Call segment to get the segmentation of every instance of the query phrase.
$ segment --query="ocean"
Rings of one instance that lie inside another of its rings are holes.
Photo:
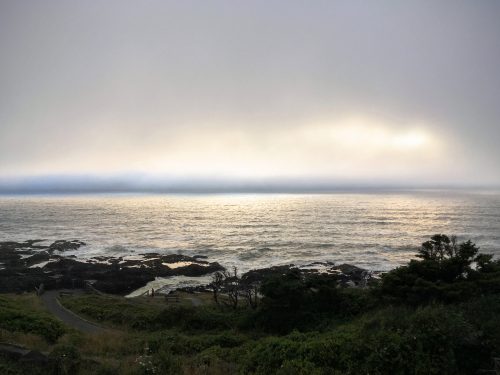
[[[125,256],[150,252],[208,256],[208,261],[218,261],[224,266],[236,265],[242,273],[251,269],[286,264],[304,265],[316,261],[348,263],[376,271],[385,271],[407,262],[414,257],[419,245],[435,233],[457,235],[460,240],[471,239],[480,246],[482,252],[500,255],[500,191],[427,190],[318,194],[236,194],[204,195],[146,195],[0,196],[0,241],[76,239],[85,241],[88,245],[71,253],[84,260],[99,255]]]

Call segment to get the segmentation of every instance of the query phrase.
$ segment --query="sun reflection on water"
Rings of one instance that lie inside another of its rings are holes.
[[[403,192],[399,193],[300,195],[260,194],[236,195],[183,195],[55,197],[0,198],[0,232],[2,240],[20,240],[37,238],[58,239],[82,239],[90,245],[73,253],[80,258],[98,255],[132,255],[145,252],[178,253],[190,255],[206,255],[210,261],[218,261],[225,265],[238,265],[242,271],[277,264],[302,264],[314,261],[328,261],[352,263],[377,270],[385,270],[406,262],[414,255],[417,246],[433,233],[447,233],[474,239],[484,252],[495,252],[500,256],[500,195],[444,192]]]

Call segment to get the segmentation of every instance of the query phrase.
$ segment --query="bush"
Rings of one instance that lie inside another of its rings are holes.
[[[455,238],[444,235],[434,235],[431,240],[423,243],[418,255],[422,260],[411,260],[408,265],[397,268],[383,275],[380,287],[373,290],[377,297],[389,302],[409,304],[414,306],[434,302],[456,303],[472,298],[480,292],[486,294],[500,292],[500,261],[492,261],[492,255],[478,254],[479,248],[469,240],[458,244]]]
[[[0,299],[0,328],[13,332],[19,332],[36,334],[41,336],[49,342],[55,342],[65,331],[64,326],[57,320],[43,311],[35,311],[31,308],[23,305],[22,301],[3,296]]]
[[[365,290],[359,289],[342,288],[338,287],[336,277],[329,275],[303,274],[296,270],[292,270],[284,276],[274,276],[265,281],[261,288],[261,292],[264,296],[260,307],[255,315],[255,322],[256,326],[269,331],[279,333],[285,333],[297,329],[304,330],[316,328],[320,325],[324,325],[333,320],[348,318],[368,310],[374,306],[372,295]]]
[[[66,297],[61,300],[64,306],[78,313],[89,317],[97,321],[106,321],[114,324],[127,326],[131,328],[145,330],[151,330],[156,328],[156,317],[161,308],[156,308],[152,306],[145,306],[139,305],[131,301],[118,297],[91,295],[74,297]]]
[[[203,331],[210,330],[225,330],[235,326],[239,312],[230,311],[228,310],[224,311],[212,307],[204,306],[195,309],[191,307],[179,306],[165,309],[160,312],[155,319],[158,329],[173,328],[177,328],[189,331],[190,330],[199,330]],[[240,312],[243,314],[246,312]]]
[[[50,354],[49,358],[54,374],[58,374],[65,375],[75,373],[79,370],[81,363],[81,359],[80,355],[78,351],[74,346],[68,345],[57,345]]]
[[[308,361],[300,360],[288,360],[283,362],[283,363],[276,373],[278,375],[320,375],[326,373],[319,369],[312,363]]]
[[[227,348],[234,348],[243,344],[247,339],[246,337],[234,332],[230,331],[214,334],[187,334],[173,333],[166,331],[168,332],[160,332],[148,341],[148,348],[154,353],[164,350],[172,352],[173,354],[182,355],[189,355],[201,352],[212,347]]]
[[[463,313],[465,318],[475,326],[478,332],[482,332],[480,338],[482,346],[488,351],[487,356],[492,358],[495,357],[500,357],[500,295],[487,295],[461,304],[460,308]]]
[[[243,372],[259,374],[275,373],[289,369],[290,373],[301,373],[305,372],[331,374],[358,374],[363,373],[378,374],[397,373],[428,374],[471,374],[483,366],[489,367],[489,349],[483,345],[481,331],[468,321],[459,309],[439,305],[420,308],[416,310],[405,308],[390,308],[368,314],[341,327],[321,334],[312,332],[305,334],[296,332],[286,336],[265,338],[248,347],[248,353],[243,362]]]
[[[156,353],[153,357],[158,369],[160,374],[181,374],[182,372],[181,361],[179,357],[174,355],[168,350],[163,349]]]

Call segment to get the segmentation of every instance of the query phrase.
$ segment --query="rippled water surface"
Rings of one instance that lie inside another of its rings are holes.
[[[204,255],[225,265],[237,264],[242,271],[277,264],[302,264],[320,260],[351,263],[376,270],[386,270],[405,262],[414,256],[417,246],[435,232],[455,234],[462,238],[472,238],[484,251],[500,255],[500,192],[416,191],[392,193],[302,195],[227,195],[59,196],[0,197],[0,240],[49,239],[81,239],[89,244],[74,253],[83,258],[99,255],[127,255],[147,252],[182,253],[188,255]]]

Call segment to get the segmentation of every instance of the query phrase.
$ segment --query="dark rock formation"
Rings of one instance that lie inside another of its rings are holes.
[[[268,278],[274,276],[283,276],[292,269],[297,268],[295,265],[291,264],[292,265],[275,266],[267,268],[253,270],[249,271],[242,275],[242,279],[247,283],[259,283]]]
[[[76,250],[85,245],[81,240],[57,241],[48,246],[38,244],[44,240],[31,240],[23,242],[0,242],[0,278],[0,292],[18,292],[31,291],[43,284],[45,289],[83,287],[89,283],[99,291],[115,294],[127,294],[145,285],[157,277],[184,276],[197,277],[224,270],[219,263],[209,262],[202,256],[191,257],[179,254],[162,255],[157,253],[149,253],[132,257],[99,256],[86,261],[79,261],[73,256],[64,256],[65,251]],[[377,274],[349,264],[336,265],[330,262],[315,262],[308,265],[299,267],[294,265],[277,266],[249,271],[241,276],[241,282],[245,285],[257,285],[267,278],[276,275],[283,275],[293,269],[299,270],[303,275],[319,273],[329,275],[336,280],[341,287],[364,287],[376,280]],[[207,290],[208,286],[198,286],[192,290]]]
[[[55,251],[60,252],[78,249],[86,243],[76,240],[70,241],[57,241],[49,246],[40,246],[34,247],[38,241],[12,242],[0,242],[0,261],[5,269],[0,269],[0,292],[18,292],[31,291],[43,284],[45,289],[64,288],[80,288],[89,283],[96,289],[107,293],[120,294],[127,294],[145,285],[157,277],[180,276],[201,276],[225,269],[221,265],[196,258],[178,254],[162,255],[155,253],[150,253],[135,259],[125,259],[121,257],[96,257],[88,261],[80,261],[72,257],[54,254]]]
[[[319,274],[328,275],[337,281],[339,286],[344,287],[364,287],[370,285],[377,277],[378,273],[366,270],[356,266],[348,264],[344,264],[336,265],[331,262],[315,262],[304,266],[286,265],[280,266],[276,266],[262,269],[252,270],[242,275],[241,280],[246,283],[257,284],[270,277],[284,275],[293,269],[298,270],[302,275],[313,274]]]
[[[76,250],[83,246],[87,245],[83,242],[78,240],[73,240],[69,241],[65,240],[58,240],[53,243],[49,246],[48,251],[51,253],[55,251],[63,252],[71,250]]]

